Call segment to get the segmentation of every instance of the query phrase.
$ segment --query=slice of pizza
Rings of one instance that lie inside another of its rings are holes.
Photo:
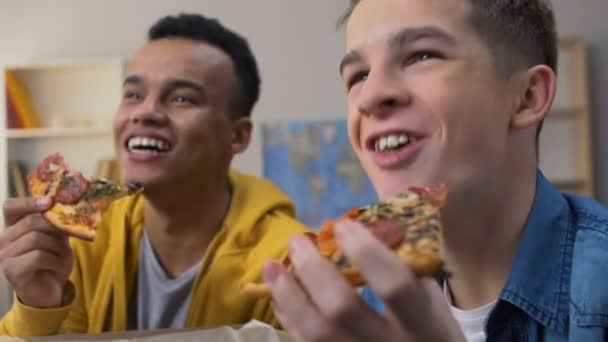
[[[95,228],[101,220],[101,216],[114,200],[141,191],[141,185],[135,183],[117,184],[103,179],[95,178],[87,179],[79,172],[71,171],[61,154],[56,153],[44,159],[33,171],[28,174],[28,185],[32,196],[48,196],[53,198],[53,206],[43,213],[44,217],[56,227],[75,237],[90,241],[94,240],[96,233]]]
[[[339,246],[335,238],[334,231],[337,222],[344,220],[352,220],[361,223],[380,241],[387,247],[396,253],[415,275],[421,277],[425,276],[434,277],[443,273],[443,262],[440,254],[441,232],[441,210],[445,203],[447,195],[447,183],[436,187],[411,187],[406,191],[390,199],[359,208],[352,209],[337,219],[325,221],[318,234],[308,233],[307,236],[315,243],[321,254],[333,263],[347,280],[355,287],[364,286],[367,282],[357,267],[350,262]],[[252,297],[263,297],[271,295],[269,289],[265,283],[247,283],[240,289],[243,294]],[[282,263],[291,270],[289,256]]]

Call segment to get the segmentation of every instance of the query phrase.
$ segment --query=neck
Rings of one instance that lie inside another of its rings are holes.
[[[450,276],[449,284],[453,297],[453,305],[465,309],[477,308],[497,299],[508,277],[535,195],[536,169],[505,175],[503,183],[490,180],[482,187],[478,187],[454,200],[445,209],[443,217],[444,225],[443,253]]]
[[[193,266],[201,260],[207,247],[221,227],[229,206],[229,182],[227,175],[221,179],[215,178],[211,181],[194,183],[195,182],[187,182],[182,186],[172,185],[170,190],[164,191],[159,190],[146,193],[146,201],[144,207],[144,226],[159,260],[169,275],[176,276]]]

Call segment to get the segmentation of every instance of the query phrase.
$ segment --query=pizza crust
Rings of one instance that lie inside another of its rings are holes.
[[[49,211],[42,214],[46,219],[57,228],[67,233],[68,235],[80,238],[89,241],[94,241],[96,234],[95,230],[92,230],[85,226],[79,225],[70,225],[63,223],[55,213]]]
[[[96,235],[94,228],[101,220],[101,215],[98,211],[90,218],[94,224],[90,226],[79,224],[65,222],[65,214],[75,211],[73,207],[59,203],[55,203],[50,209],[43,213],[43,216],[52,224],[57,228],[73,236],[89,241],[93,241]]]
[[[269,286],[265,283],[251,283],[251,282],[243,285],[240,290],[241,294],[245,296],[250,298],[254,298],[258,299],[270,297],[271,293]]]
[[[30,193],[34,196],[42,196],[46,190],[48,186],[48,182],[43,182],[38,179],[38,178],[31,174],[27,176],[28,182],[28,186],[30,190]]]
[[[253,283],[249,282],[251,283],[246,283],[241,287],[240,292],[243,295],[250,298],[254,298],[258,299],[270,297],[271,293],[270,287],[265,283]],[[356,287],[363,286],[367,283],[366,282],[359,270],[356,268],[351,266],[351,267],[341,270],[342,274],[351,285]]]

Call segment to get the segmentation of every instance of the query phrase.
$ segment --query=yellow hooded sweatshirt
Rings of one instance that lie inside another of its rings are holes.
[[[294,219],[294,206],[285,194],[269,181],[230,170],[230,176],[233,192],[230,207],[221,229],[211,242],[204,254],[201,269],[193,284],[191,303],[186,321],[186,328],[208,326],[239,324],[255,319],[279,326],[273,314],[269,299],[259,300],[250,299],[239,294],[240,284],[260,280],[262,264],[271,259],[281,259],[287,255],[287,239],[297,234],[304,232],[308,229]],[[94,242],[86,242],[75,239],[71,241],[74,252],[74,267],[71,274],[64,306],[56,309],[38,309],[25,306],[15,297],[13,306],[0,322],[0,334],[15,336],[26,336],[83,333],[97,333],[107,331],[125,331],[127,322],[127,304],[135,284],[138,264],[140,239],[142,232],[144,198],[140,196],[131,196],[115,202],[104,215]]]

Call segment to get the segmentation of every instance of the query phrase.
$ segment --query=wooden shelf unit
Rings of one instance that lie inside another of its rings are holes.
[[[26,170],[31,169],[44,157],[55,152],[61,152],[73,168],[91,176],[94,173],[100,160],[114,155],[111,123],[121,97],[124,72],[124,62],[118,58],[106,60],[74,61],[12,65],[4,65],[0,74],[0,168],[0,199],[1,203],[10,196],[10,185],[9,166],[14,159],[22,162]],[[41,128],[23,129],[7,129],[7,118],[5,70],[9,70],[23,82],[32,101],[41,123]],[[3,274],[0,273],[0,315],[7,311],[12,303],[12,291]],[[4,229],[2,212],[0,210],[0,229]]]
[[[587,47],[583,40],[576,38],[564,38],[560,40],[559,51],[558,84],[556,98],[552,109],[545,121],[540,137],[540,168],[545,174],[561,191],[575,193],[590,197],[594,197],[593,167],[591,141],[590,120],[591,114],[589,88]]]
[[[112,134],[111,128],[106,127],[85,127],[81,128],[49,128],[27,129],[9,129],[6,131],[7,139],[42,139],[53,138],[76,137],[99,136],[108,136]]]
[[[45,156],[55,152],[61,152],[71,166],[87,175],[93,175],[100,159],[113,157],[112,120],[120,102],[124,72],[124,60],[118,59],[66,61],[12,65],[3,65],[0,75],[0,170],[0,202],[11,196],[9,191],[11,179],[8,171],[11,160],[18,160],[30,170]],[[4,78],[6,69],[22,81],[31,99],[40,122],[40,128],[7,128],[6,83]],[[0,222],[3,222],[2,216],[0,212]]]

